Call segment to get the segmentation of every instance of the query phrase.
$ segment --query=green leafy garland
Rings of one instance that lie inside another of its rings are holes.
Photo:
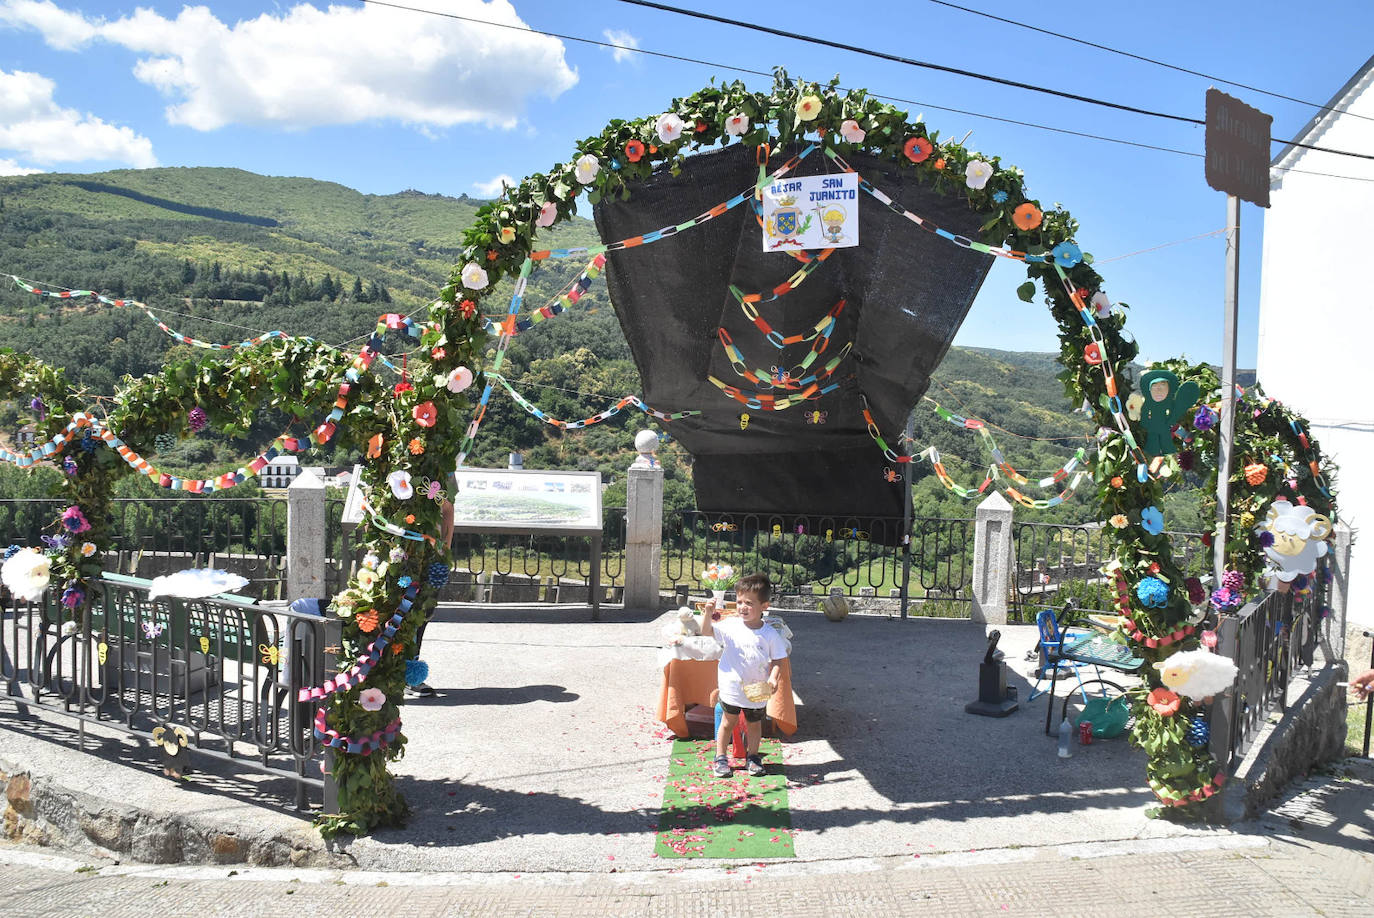
[[[464,257],[421,327],[414,380],[387,390],[357,362],[313,342],[286,338],[170,366],[160,374],[124,385],[108,423],[137,451],[147,450],[158,433],[184,433],[187,412],[198,405],[224,431],[247,430],[255,406],[269,404],[299,418],[314,418],[334,399],[342,415],[314,429],[319,442],[335,436],[368,454],[362,477],[377,515],[397,527],[434,535],[440,527],[436,502],[395,496],[385,483],[392,472],[443,482],[475,427],[463,428],[469,400],[448,384],[461,366],[479,370],[484,342],[480,305],[502,278],[519,276],[540,232],[572,217],[577,195],[625,197],[656,168],[678,169],[685,155],[700,147],[731,142],[780,149],[813,140],[839,154],[861,150],[890,160],[943,193],[960,194],[983,218],[982,241],[1046,259],[1026,263],[1028,282],[1017,290],[1024,301],[1034,299],[1037,280],[1059,326],[1064,389],[1074,403],[1087,400],[1103,430],[1094,469],[1104,520],[1125,513],[1132,524],[1117,530],[1114,570],[1123,576],[1139,637],[1125,636],[1137,653],[1153,663],[1197,639],[1158,644],[1195,616],[1167,538],[1140,528],[1141,512],[1161,502],[1160,480],[1138,476],[1130,442],[1112,426],[1111,400],[1130,396],[1125,374],[1138,348],[1124,333],[1125,303],[1096,319],[1117,390],[1109,393],[1103,366],[1084,357],[1094,339],[1059,270],[1082,301],[1102,288],[1102,280],[1073,242],[1079,226],[1066,210],[1027,198],[1021,171],[948,142],[899,110],[857,90],[841,96],[837,84],[794,83],[780,70],[771,93],[752,93],[739,82],[706,88],[673,103],[664,117],[611,122],[602,134],[579,142],[574,160],[533,176],[482,208],[464,236]],[[392,645],[401,651],[383,653],[363,684],[386,695],[380,710],[366,710],[358,703],[362,685],[332,694],[326,702],[329,728],[346,736],[371,736],[396,719],[416,627],[436,599],[427,574],[436,562],[447,565],[447,547],[378,529],[366,543],[371,557],[330,608],[344,619],[343,659],[362,655],[376,629],[368,612],[384,619],[397,609],[407,583],[422,586]],[[408,810],[386,766],[405,751],[403,733],[378,754],[335,753],[334,775],[339,787],[340,812],[320,818],[322,834],[362,833],[403,820]],[[1148,778],[1165,802],[1195,804],[1216,781],[1214,762],[1186,741],[1186,718],[1156,715],[1141,692],[1132,739],[1149,753]],[[1307,436],[1286,438],[1283,425],[1297,417],[1268,401],[1250,423],[1237,426],[1237,455],[1290,456],[1300,492],[1316,505],[1321,488],[1306,485],[1301,470],[1322,457]],[[106,449],[76,457],[81,472],[64,483],[75,504],[86,510],[98,552],[76,574],[93,577],[109,537],[104,525],[112,480],[129,469]],[[0,352],[0,397],[40,391],[53,410],[43,431],[52,436],[67,422],[56,409],[74,413],[85,400],[68,390],[61,374],[12,353]],[[1244,525],[1236,525],[1227,555],[1255,584],[1263,555]],[[1284,486],[1275,475],[1274,491],[1238,489],[1231,509],[1238,521],[1255,520]],[[1134,588],[1148,575],[1172,586],[1166,607],[1145,609],[1134,598]],[[382,318],[373,344],[397,325]],[[1212,443],[1198,435],[1196,451],[1209,456]],[[1185,368],[1188,376],[1205,380],[1207,368]]]

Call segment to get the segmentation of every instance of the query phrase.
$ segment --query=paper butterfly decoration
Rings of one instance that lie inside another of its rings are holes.
[[[163,625],[158,623],[144,621],[141,626],[144,633],[149,640],[154,640],[161,635],[164,629]]]
[[[444,498],[444,490],[443,486],[440,482],[434,481],[426,477],[423,480],[423,495],[427,498],[439,503],[443,502]]]

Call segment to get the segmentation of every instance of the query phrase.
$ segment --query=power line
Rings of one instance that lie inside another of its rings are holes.
[[[358,0],[362,3],[416,13],[543,36],[615,50],[623,51],[772,79],[772,73],[725,63],[712,61],[637,47],[631,47],[601,40],[538,29],[525,25],[515,25],[409,6],[384,0]],[[932,104],[879,93],[870,93],[876,98],[924,109],[932,109],[1060,134],[1202,159],[1204,154],[1147,143],[1077,131],[1043,124]],[[1299,174],[1308,174],[1357,181],[1374,181],[1361,177],[1311,172],[1295,169],[1286,169]]]
[[[1304,100],[1244,83],[1230,80],[1094,42],[1039,27],[1012,19],[1005,18],[943,0],[929,0],[933,3],[1003,23],[1162,67],[1182,73],[1241,88],[1272,97],[1316,108],[1324,112],[1333,112],[1367,120],[1374,120],[1369,116]]]
[[[976,72],[909,58],[864,47],[770,27],[759,24],[671,6],[647,0],[617,0],[623,3],[649,8],[823,46],[915,67],[943,72],[1121,111],[1205,127],[1206,122],[1202,119],[1151,110]],[[1270,143],[1281,143],[1286,145],[1358,158],[1374,160],[1374,154],[1364,154],[1304,144],[1294,140],[1285,141],[1272,139]]]

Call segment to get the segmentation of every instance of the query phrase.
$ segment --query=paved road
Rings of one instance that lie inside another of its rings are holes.
[[[647,871],[584,873],[401,873],[213,867],[98,866],[29,849],[0,847],[0,915],[13,918],[157,916],[278,915],[287,909],[309,915],[466,916],[740,916],[753,914],[791,918],[846,916],[1142,916],[1237,918],[1314,916],[1364,918],[1374,915],[1374,766],[1363,761],[1341,775],[1313,778],[1260,819],[1214,835],[1032,848],[1018,847],[936,855],[684,869],[676,872]]]

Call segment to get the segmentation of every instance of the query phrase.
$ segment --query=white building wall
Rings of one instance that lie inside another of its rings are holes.
[[[1301,171],[1272,171],[1271,207],[1265,217],[1258,342],[1257,373],[1266,393],[1306,415],[1325,453],[1339,463],[1338,511],[1348,525],[1374,532],[1374,408],[1369,381],[1374,378],[1374,256],[1369,243],[1370,227],[1374,225],[1374,161],[1295,149],[1276,164]],[[1341,150],[1374,153],[1374,120],[1330,114],[1303,142]],[[1374,626],[1374,543],[1357,533],[1350,577],[1350,620]],[[1371,69],[1337,107],[1374,119],[1374,73]],[[1326,173],[1365,179],[1353,181],[1303,173]]]

